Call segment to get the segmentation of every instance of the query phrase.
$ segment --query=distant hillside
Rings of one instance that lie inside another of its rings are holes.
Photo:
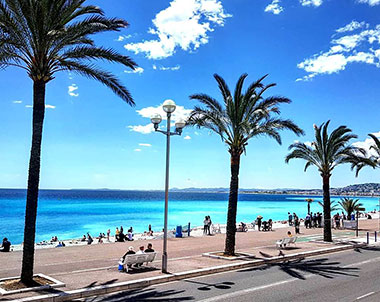
[[[373,196],[380,195],[380,183],[367,183],[363,184],[355,184],[340,188],[331,188],[330,192],[334,195],[360,195]],[[242,193],[271,194],[292,194],[315,195],[322,195],[322,189],[294,189],[284,188],[282,189],[242,189],[238,190]],[[185,192],[215,193],[225,193],[229,192],[229,188],[188,188],[182,189],[174,188],[170,191]]]

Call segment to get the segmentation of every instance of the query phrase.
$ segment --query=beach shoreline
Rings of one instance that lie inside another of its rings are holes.
[[[85,241],[81,241],[81,238],[65,239],[59,239],[59,237],[57,242],[45,241],[44,240],[45,244],[37,243],[35,245],[35,249],[57,248],[71,247],[76,246],[81,246],[90,245]],[[153,236],[147,236],[146,233],[135,233],[133,237],[135,239],[132,241],[124,241],[124,243],[132,243],[136,241],[146,242],[158,240],[163,238],[163,232],[155,232]],[[110,236],[110,240],[108,242],[107,238],[102,238],[101,244],[98,237],[93,236],[94,241],[90,244],[92,245],[105,244],[120,243],[115,240],[115,236]],[[196,226],[191,229],[190,237],[199,237],[208,236],[203,234],[203,226]],[[279,221],[274,221],[272,226],[273,230],[290,227],[287,220],[277,220]],[[213,224],[211,228],[215,230],[220,230],[221,235],[226,233],[226,224]],[[11,251],[21,251],[24,245],[20,244],[16,244],[11,246]],[[372,213],[374,212],[363,213],[362,216],[369,213],[372,215],[372,219],[375,220],[379,219],[380,212]],[[248,228],[248,232],[257,231],[257,228],[254,229],[251,222],[245,222]],[[172,230],[168,230],[168,238],[175,238],[175,230],[170,229]],[[65,246],[63,247],[56,247],[60,242],[64,242]],[[367,220],[369,218],[364,217],[360,217],[358,221]],[[184,237],[187,237],[187,233],[183,232]],[[301,219],[302,225],[300,226],[304,227],[303,223],[303,219]]]

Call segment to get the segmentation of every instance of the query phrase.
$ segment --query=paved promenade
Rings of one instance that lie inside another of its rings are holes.
[[[136,270],[129,273],[120,273],[117,269],[117,262],[131,244],[137,250],[140,245],[146,246],[147,241],[138,241],[122,243],[115,243],[85,246],[79,246],[36,250],[35,263],[35,273],[43,273],[65,283],[67,287],[59,288],[55,292],[65,291],[94,286],[153,277],[162,275],[161,270],[162,240],[152,240],[153,247],[158,253],[158,257],[151,265],[151,269]],[[218,259],[213,259],[206,257],[202,257],[202,253],[217,251],[222,251],[224,246],[225,234],[219,234],[213,236],[178,238],[169,239],[168,244],[169,258],[168,267],[169,273],[176,273],[228,264],[232,261]],[[275,240],[286,237],[287,230],[294,232],[294,228],[282,228],[269,232],[252,231],[245,233],[237,233],[237,251],[253,254],[257,259],[278,256],[279,252],[275,246]],[[333,246],[334,245],[321,242],[322,236],[322,229],[307,229],[301,228],[301,235],[297,242],[296,248],[289,249],[283,251],[285,255],[315,250]],[[20,275],[22,252],[12,252],[8,254],[0,253],[0,278]],[[342,230],[335,230],[334,235],[334,241],[347,241],[354,238],[354,231]],[[360,221],[361,235],[366,231],[375,231],[378,227],[378,220]],[[0,297],[0,302],[29,296],[45,294],[52,291],[44,291]]]

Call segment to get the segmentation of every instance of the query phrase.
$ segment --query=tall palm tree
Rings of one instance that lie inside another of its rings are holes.
[[[96,46],[91,36],[95,34],[119,30],[128,26],[127,22],[121,19],[105,17],[103,12],[100,8],[90,5],[85,5],[85,0],[0,0],[0,68],[14,66],[24,69],[33,82],[33,108],[32,139],[29,168],[25,221],[23,254],[21,280],[26,284],[31,283],[33,275],[35,231],[39,187],[41,144],[45,111],[45,94],[46,84],[52,80],[57,72],[64,71],[70,71],[97,80],[108,87],[129,105],[135,105],[129,92],[112,73],[103,70],[90,63],[91,60],[96,59],[120,64],[133,69],[137,66],[129,57],[122,55],[111,49]]]
[[[291,159],[301,159],[306,160],[305,171],[312,165],[316,166],[322,178],[323,184],[323,201],[324,223],[324,241],[332,242],[331,223],[331,212],[330,189],[330,178],[335,167],[342,164],[349,163],[352,165],[357,162],[360,157],[365,155],[365,150],[356,147],[349,144],[351,139],[357,138],[357,136],[352,133],[350,129],[345,126],[341,126],[332,131],[330,135],[328,133],[328,128],[330,121],[329,121],[319,126],[314,125],[315,133],[315,139],[310,146],[303,143],[297,142],[289,146],[290,153],[286,156],[285,160],[287,164]]]
[[[311,211],[310,208],[311,204],[314,200],[315,199],[308,198],[304,200],[307,202],[307,212],[309,215]]]
[[[209,129],[218,134],[228,147],[230,155],[230,164],[231,174],[229,200],[228,207],[225,249],[224,253],[227,255],[234,255],[235,249],[236,215],[237,211],[238,191],[238,180],[240,165],[240,156],[245,152],[250,138],[258,136],[268,136],[275,139],[281,145],[280,130],[289,129],[298,135],[303,134],[302,130],[290,120],[284,120],[277,117],[280,113],[278,105],[291,102],[288,98],[280,97],[273,97],[263,98],[264,92],[276,84],[265,85],[262,83],[266,76],[264,76],[251,84],[244,93],[243,90],[243,84],[248,74],[241,75],[236,85],[233,96],[222,77],[214,73],[214,77],[218,84],[223,100],[223,104],[207,94],[195,94],[190,96],[190,99],[199,100],[203,107],[195,106],[189,117],[188,124],[197,126],[203,128]]]
[[[338,202],[339,204],[342,208],[347,213],[347,217],[351,217],[351,214],[356,211],[360,211],[358,210],[364,205],[361,203],[359,203],[359,199],[355,199],[344,197]]]

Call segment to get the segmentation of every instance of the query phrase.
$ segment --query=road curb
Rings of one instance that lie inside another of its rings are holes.
[[[56,294],[49,294],[13,300],[8,300],[8,302],[47,302],[70,301],[74,299],[86,298],[88,297],[107,294],[120,291],[141,288],[152,285],[192,278],[211,274],[224,272],[247,268],[268,264],[272,264],[285,261],[332,253],[343,251],[365,246],[367,244],[357,244],[353,245],[347,245],[337,246],[311,251],[268,258],[262,258],[254,260],[248,260],[240,262],[228,264],[207,268],[194,270],[142,279],[122,282],[113,284],[97,286],[68,291]]]

